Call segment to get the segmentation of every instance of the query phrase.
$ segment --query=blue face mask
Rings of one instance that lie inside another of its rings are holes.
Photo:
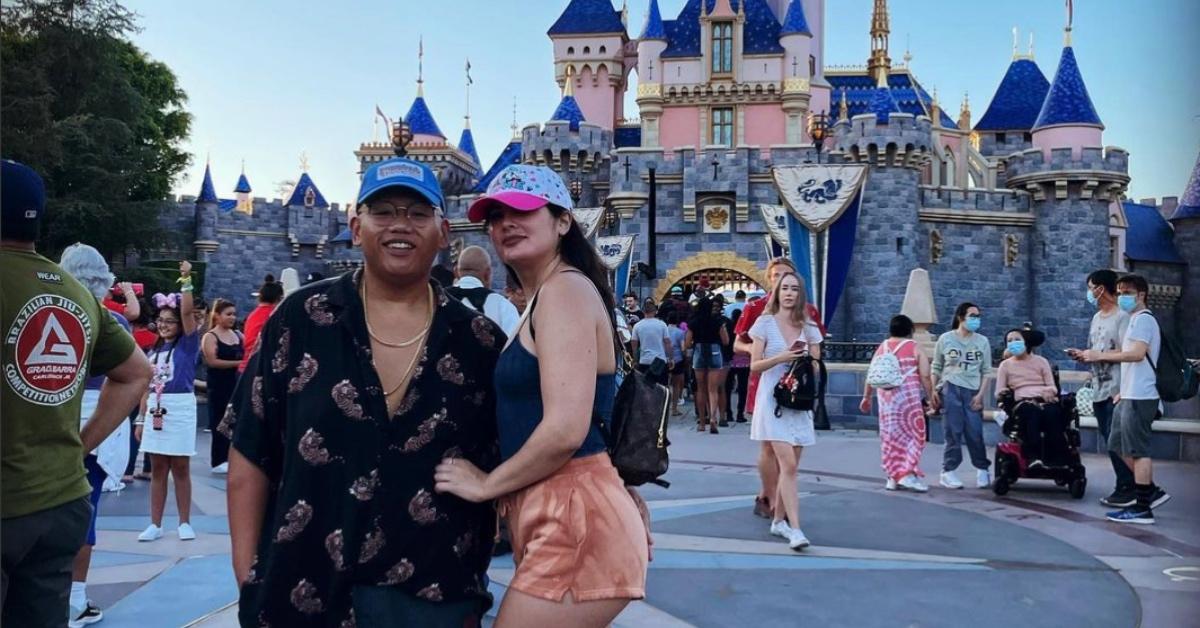
[[[1089,304],[1093,306],[1097,306],[1098,300],[1091,288],[1088,288],[1086,294],[1086,298]]]
[[[1007,349],[1010,354],[1014,356],[1022,355],[1026,350],[1025,342],[1022,340],[1009,341],[1007,345]]]
[[[965,320],[964,325],[967,330],[973,332],[977,331],[981,325],[981,321],[980,317],[976,316],[968,316]]]
[[[1118,308],[1126,312],[1132,312],[1136,306],[1136,295],[1119,295],[1117,299]]]

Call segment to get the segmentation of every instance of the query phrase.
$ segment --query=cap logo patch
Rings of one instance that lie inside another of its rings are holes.
[[[423,171],[418,167],[412,164],[404,163],[398,164],[391,164],[379,167],[377,171],[377,178],[379,180],[397,177],[406,177],[422,181],[424,180]]]

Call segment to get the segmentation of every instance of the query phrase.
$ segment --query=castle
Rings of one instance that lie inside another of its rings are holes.
[[[639,37],[631,38],[625,13],[606,0],[571,0],[549,31],[562,101],[547,121],[513,129],[513,139],[487,169],[482,167],[468,123],[456,144],[441,131],[420,89],[404,119],[413,133],[408,155],[437,169],[445,188],[454,245],[447,258],[466,244],[487,244],[484,230],[465,221],[465,209],[503,167],[515,163],[546,164],[562,174],[582,207],[603,207],[600,234],[640,234],[632,257],[646,263],[651,168],[656,185],[656,274],[630,281],[645,296],[661,297],[675,284],[691,285],[699,277],[758,280],[771,252],[761,206],[781,203],[770,172],[774,166],[821,162],[865,164],[868,170],[844,292],[829,329],[835,340],[875,341],[886,335],[887,321],[901,306],[910,269],[929,270],[942,330],[959,300],[979,304],[994,343],[1003,330],[1028,320],[1048,332],[1045,355],[1054,361],[1065,347],[1082,343],[1092,312],[1084,297],[1085,273],[1103,267],[1142,273],[1151,281],[1151,307],[1194,355],[1200,355],[1200,326],[1183,324],[1185,312],[1200,313],[1200,159],[1183,196],[1165,216],[1156,202],[1127,202],[1128,154],[1101,141],[1104,128],[1077,65],[1068,27],[1053,80],[1048,80],[1031,53],[1017,50],[983,116],[975,124],[966,99],[954,120],[912,74],[907,59],[895,65],[890,57],[887,0],[874,0],[866,66],[830,67],[824,58],[825,0],[688,0],[675,18],[666,20],[653,0]],[[163,215],[164,224],[190,241],[196,257],[208,262],[206,293],[233,297],[246,312],[253,284],[284,267],[330,275],[358,264],[359,254],[348,245],[347,210],[326,202],[310,174],[304,171],[286,201],[255,198],[244,174],[230,199],[219,199],[207,170],[199,197],[184,197]],[[392,156],[391,145],[367,141],[355,153],[363,166]],[[622,110],[631,72],[637,71],[637,120]],[[827,114],[829,134],[817,149],[811,135],[812,113]]]

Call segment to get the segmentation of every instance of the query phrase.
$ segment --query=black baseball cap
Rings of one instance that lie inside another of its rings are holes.
[[[0,238],[23,242],[31,242],[37,239],[41,219],[45,211],[45,187],[41,176],[27,166],[18,162],[6,159],[0,161],[0,221]]]

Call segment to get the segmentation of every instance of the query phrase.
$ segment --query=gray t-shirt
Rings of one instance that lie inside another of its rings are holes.
[[[1129,314],[1116,308],[1112,313],[1106,315],[1099,310],[1095,313],[1091,322],[1089,336],[1089,349],[1101,352],[1113,352],[1121,350],[1122,341],[1129,323]],[[1120,391],[1121,369],[1119,363],[1109,362],[1096,362],[1091,364],[1091,388],[1095,391],[1094,402],[1100,402],[1111,398]]]
[[[657,318],[646,318],[636,323],[632,329],[633,339],[638,342],[639,358],[639,364],[651,364],[655,358],[669,361],[664,342],[668,335],[668,329],[665,322]]]
[[[1157,365],[1161,349],[1161,335],[1158,323],[1147,309],[1133,314],[1123,338],[1122,351],[1132,350],[1135,341],[1147,343],[1149,362],[1145,359],[1135,362],[1121,362],[1120,394],[1122,399],[1141,400],[1160,399],[1156,386],[1156,375],[1150,361]]]
[[[993,373],[991,348],[988,339],[980,333],[971,333],[965,338],[961,337],[955,329],[942,334],[937,341],[931,372],[941,381],[948,382],[972,390],[980,390],[984,376]]]

